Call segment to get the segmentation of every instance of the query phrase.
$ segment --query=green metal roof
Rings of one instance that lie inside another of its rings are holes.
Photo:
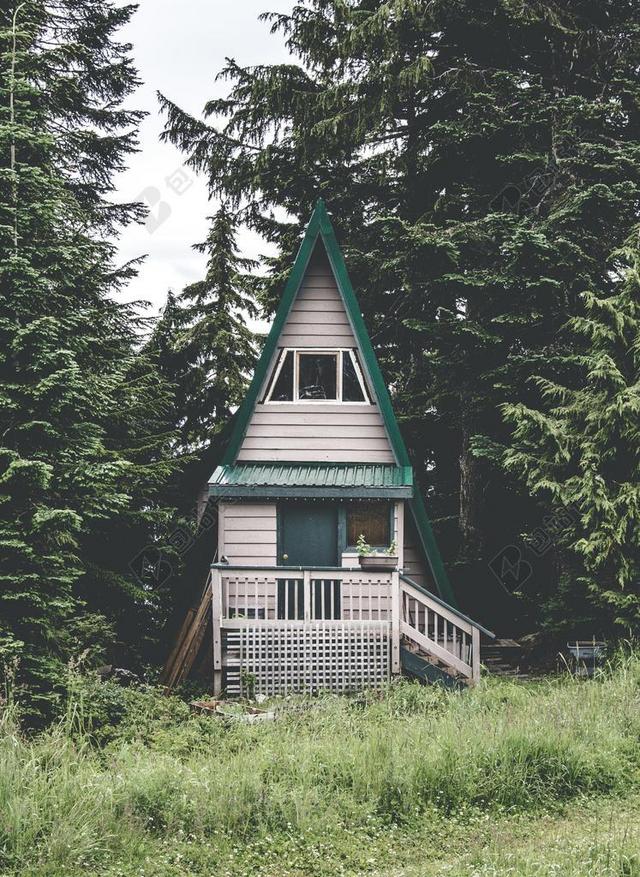
[[[411,498],[413,494],[413,476],[411,467],[380,464],[267,463],[223,465],[216,469],[209,483],[210,496],[223,497],[332,497],[355,498]]]

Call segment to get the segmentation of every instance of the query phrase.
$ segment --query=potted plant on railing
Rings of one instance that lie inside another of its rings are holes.
[[[386,550],[373,549],[367,542],[363,533],[358,538],[356,547],[359,558],[360,566],[366,570],[393,570],[397,568],[398,564],[397,547],[394,540]]]

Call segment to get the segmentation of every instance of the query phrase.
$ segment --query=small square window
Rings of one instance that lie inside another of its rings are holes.
[[[363,535],[367,543],[374,547],[388,547],[391,542],[389,505],[381,502],[370,502],[366,503],[356,503],[347,505],[347,546],[355,546],[360,536]]]

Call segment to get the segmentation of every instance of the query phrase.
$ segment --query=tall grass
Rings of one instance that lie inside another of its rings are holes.
[[[215,863],[247,847],[278,845],[278,837],[295,838],[303,845],[351,832],[361,837],[402,830],[428,818],[442,825],[474,814],[534,811],[559,805],[577,796],[622,793],[637,788],[640,777],[640,658],[631,656],[597,680],[579,681],[568,678],[528,684],[488,679],[471,692],[449,693],[408,683],[394,685],[381,697],[294,699],[281,703],[276,723],[249,726],[190,716],[185,705],[150,692],[126,692],[107,685],[87,689],[83,699],[74,700],[66,720],[30,741],[21,736],[10,708],[0,720],[0,873],[50,875],[84,873],[200,874],[193,860],[186,871],[160,865],[168,843],[206,844],[207,854],[202,873],[215,873]],[[121,706],[115,729],[95,721],[104,697]],[[150,856],[156,870],[134,870]]]

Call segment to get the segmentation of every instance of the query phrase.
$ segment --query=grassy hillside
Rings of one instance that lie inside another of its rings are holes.
[[[11,707],[5,709],[0,736],[0,875],[69,876],[84,874],[162,877],[177,875],[333,875],[337,874],[440,875],[601,875],[640,876],[640,660],[632,656],[593,682],[563,678],[534,684],[487,679],[474,691],[452,694],[406,682],[392,685],[382,696],[295,698],[279,702],[277,722],[251,726],[190,715],[187,706],[176,698],[88,681],[74,683],[66,721],[30,741],[18,735]]]

